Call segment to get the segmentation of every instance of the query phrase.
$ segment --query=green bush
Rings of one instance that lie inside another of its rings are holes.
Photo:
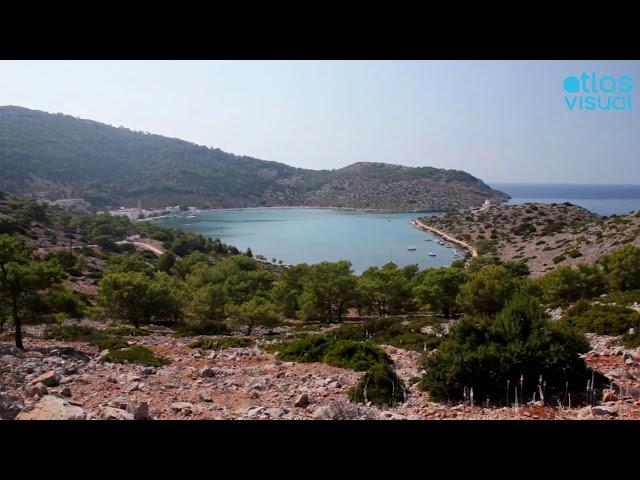
[[[434,323],[432,318],[428,320],[420,319],[404,324],[400,319],[391,317],[370,320],[363,324],[343,325],[326,334],[329,337],[342,340],[361,341],[368,341],[376,344],[389,345],[402,349],[422,351],[425,347],[429,349],[436,348],[442,338],[432,334],[421,333],[420,330],[423,326]]]
[[[577,393],[584,391],[584,386],[591,376],[580,354],[589,351],[590,347],[583,334],[547,319],[536,298],[523,294],[518,294],[495,317],[465,315],[456,323],[435,353],[424,357],[422,364],[424,370],[419,387],[428,392],[435,401],[458,401],[464,399],[464,392],[473,388],[476,401],[482,404],[488,397],[493,405],[507,402],[507,383],[509,386],[508,398],[514,399],[514,387],[523,379],[522,390],[518,390],[519,399],[531,400],[534,392],[539,396],[538,384],[541,376],[546,385],[545,390],[546,401],[550,401],[552,396],[563,393],[568,382],[568,390],[574,399]],[[602,385],[605,380],[598,375],[598,385]]]
[[[103,331],[107,334],[117,336],[144,336],[149,335],[149,332],[142,328],[137,329],[132,326],[119,326],[117,327],[109,327]]]
[[[255,341],[249,338],[244,338],[230,337],[228,338],[203,338],[193,342],[188,346],[191,348],[196,348],[208,350],[219,350],[229,348],[242,348],[254,346]]]
[[[121,338],[113,337],[108,337],[106,338],[98,339],[91,342],[90,343],[98,348],[99,351],[106,350],[116,350],[129,347],[127,341]]]
[[[348,368],[358,371],[365,371],[377,363],[382,363],[390,365],[393,363],[383,350],[376,346],[365,343],[346,340],[340,340],[315,335],[279,345],[273,348],[278,352],[278,358],[284,361],[291,361],[308,363],[315,362],[320,362],[343,368]]]
[[[632,349],[640,347],[640,329],[633,329],[635,330],[631,333],[628,332],[624,334],[620,340],[620,343],[624,346]]]
[[[48,325],[45,329],[41,337],[46,340],[75,341],[89,341],[103,336],[102,332],[92,327],[83,325],[67,325],[63,326],[55,325]]]
[[[406,401],[406,389],[402,381],[390,365],[384,364],[376,364],[370,368],[356,384],[350,388],[348,395],[349,399],[354,402],[363,403],[371,402],[372,404],[380,406],[391,406]]]
[[[100,362],[123,363],[131,363],[149,366],[154,366],[158,367],[171,363],[166,359],[155,355],[152,350],[142,346],[135,345],[129,347],[111,351],[99,360]]]
[[[561,320],[561,322],[570,327],[585,333],[594,333],[602,335],[621,335],[627,332],[631,328],[636,328],[640,327],[640,314],[632,309],[615,305],[590,304],[588,301],[580,300],[569,309]]]

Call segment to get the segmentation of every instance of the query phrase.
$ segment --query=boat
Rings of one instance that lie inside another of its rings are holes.
[[[407,250],[411,251],[415,251],[416,249],[416,247],[414,246],[411,246],[407,247]]]
[[[428,255],[432,257],[435,257],[436,255],[435,253],[431,252],[429,252]]]
[[[450,249],[454,247],[451,245],[446,245],[446,248],[450,248]]]
[[[190,215],[185,218],[197,218],[197,215]]]
[[[432,241],[434,240],[430,238],[426,238],[423,240],[428,241]]]

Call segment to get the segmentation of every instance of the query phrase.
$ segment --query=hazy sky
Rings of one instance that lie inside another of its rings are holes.
[[[176,137],[231,152],[308,168],[339,168],[361,160],[460,169],[490,181],[596,183],[640,183],[640,84],[640,62],[488,61],[55,61],[0,61],[0,105],[17,105],[50,112],[61,112],[118,126]],[[570,74],[578,76],[584,72],[615,76],[626,75],[633,77],[632,111],[569,111],[564,101],[563,79]]]

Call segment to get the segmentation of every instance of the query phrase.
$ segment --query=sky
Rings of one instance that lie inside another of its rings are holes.
[[[14,105],[55,113],[59,112],[104,123],[179,138],[231,152],[305,168],[322,169],[340,168],[359,161],[369,161],[464,170],[488,182],[616,183],[640,184],[640,61],[210,61],[129,61],[0,61],[0,105]],[[584,73],[617,78],[623,75],[632,77],[631,111],[570,111],[564,99],[563,82],[567,76],[579,76]]]

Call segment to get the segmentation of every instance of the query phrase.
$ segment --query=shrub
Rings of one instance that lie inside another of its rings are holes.
[[[624,334],[620,340],[620,343],[624,346],[628,348],[636,348],[640,347],[640,329],[634,329],[631,334],[628,332]]]
[[[307,363],[316,362],[321,362],[338,367],[352,369],[358,371],[365,371],[377,363],[382,363],[390,365],[393,363],[383,350],[376,346],[360,342],[333,339],[322,336],[312,336],[279,345],[275,349],[278,353],[278,358],[284,361],[294,361]]]
[[[149,366],[154,366],[158,367],[171,363],[166,359],[155,355],[153,351],[145,347],[137,345],[112,351],[111,351],[100,359],[100,362],[125,363],[131,363]]]
[[[390,365],[384,364],[376,364],[370,368],[356,384],[350,388],[348,395],[349,399],[354,402],[363,403],[372,402],[372,404],[380,406],[393,405],[406,401],[406,389],[402,381]]]
[[[632,309],[615,305],[591,304],[584,300],[579,301],[569,309],[561,320],[564,324],[581,332],[590,333],[594,333],[602,335],[620,335],[625,333],[631,328],[636,328],[640,327],[640,314]]]
[[[127,341],[121,338],[113,337],[108,337],[95,340],[90,343],[98,348],[99,351],[106,350],[116,350],[129,347]]]
[[[191,348],[196,348],[208,350],[219,350],[227,348],[239,348],[250,347],[254,345],[255,341],[249,338],[244,338],[230,337],[228,338],[203,338],[193,342],[188,346]]]
[[[54,325],[48,325],[43,332],[42,338],[46,340],[75,341],[89,341],[99,337],[103,334],[98,330],[92,327],[84,325],[68,325],[64,326]]]
[[[422,364],[425,371],[418,387],[429,392],[435,401],[462,400],[467,389],[474,388],[474,398],[483,403],[488,397],[493,404],[505,403],[507,399],[507,381],[510,385],[508,396],[513,399],[515,386],[519,385],[520,377],[524,380],[522,390],[518,389],[518,399],[531,399],[534,392],[539,395],[538,384],[541,375],[546,384],[546,401],[552,395],[564,393],[567,381],[572,396],[584,390],[584,386],[591,375],[580,355],[590,349],[584,335],[547,319],[536,298],[521,293],[517,295],[494,317],[465,315],[456,323],[435,354],[425,355]],[[602,377],[598,376],[598,385],[605,381]]]
[[[377,344],[390,345],[402,349],[422,351],[426,348],[431,349],[436,348],[442,339],[433,334],[425,334],[419,330],[428,322],[420,321],[414,321],[405,325],[400,319],[394,318],[380,318],[368,321],[364,324],[348,325],[343,325],[327,334],[327,336],[337,339],[356,341],[369,341]]]
[[[561,262],[565,260],[566,258],[567,257],[563,255],[559,255],[553,258],[553,263],[556,264]]]

